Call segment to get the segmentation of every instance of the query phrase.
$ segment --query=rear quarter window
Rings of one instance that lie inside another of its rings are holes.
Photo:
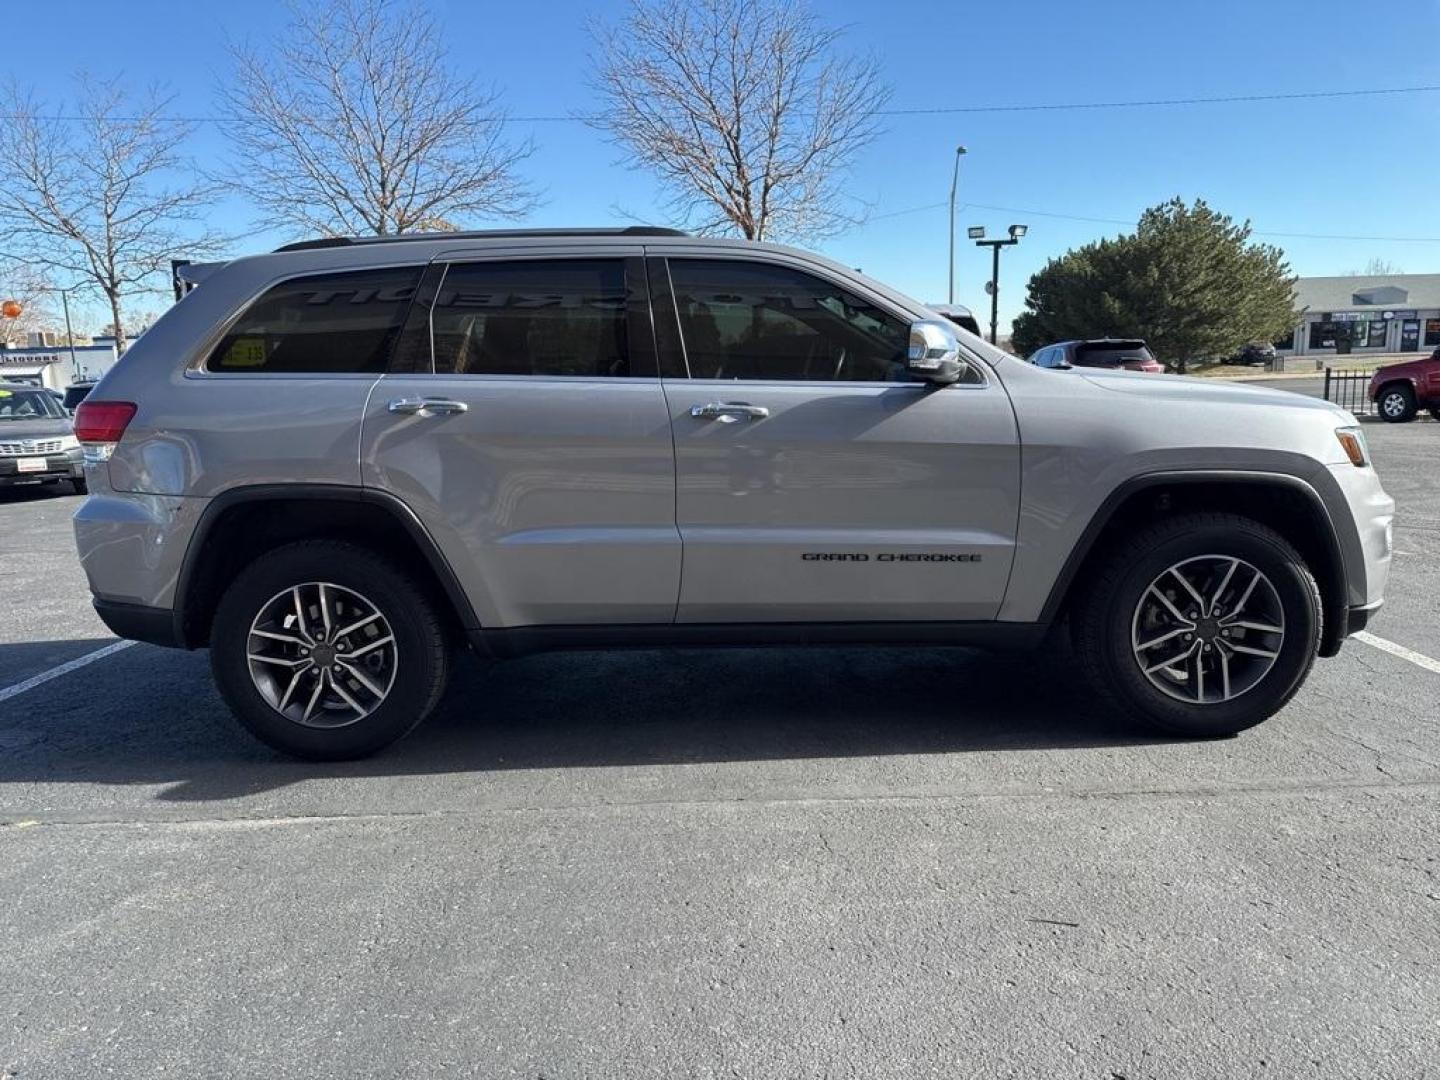
[[[383,373],[423,269],[417,266],[304,276],[291,279],[269,289],[245,311],[207,358],[206,367],[211,372],[242,373]]]

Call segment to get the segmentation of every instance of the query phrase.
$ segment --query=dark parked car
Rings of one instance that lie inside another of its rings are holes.
[[[949,321],[963,329],[977,336],[981,336],[980,328],[976,319],[971,310],[962,305],[954,304],[937,304],[930,305],[932,310],[942,315]]]
[[[1273,344],[1261,341],[1253,341],[1246,344],[1235,354],[1223,361],[1228,364],[1272,367],[1277,357],[1277,350]]]
[[[1436,419],[1440,419],[1440,347],[1430,357],[1381,367],[1374,372],[1369,388],[1369,398],[1376,404],[1379,415],[1387,422],[1398,423],[1414,419],[1419,408],[1427,408]]]
[[[1028,357],[1029,362],[1047,368],[1087,367],[1130,370],[1151,373],[1163,373],[1164,368],[1155,358],[1144,341],[1137,339],[1114,339],[1107,338],[1081,341],[1068,341],[1045,346]]]
[[[64,406],[67,411],[73,414],[76,408],[89,394],[96,384],[93,380],[75,383],[66,388],[63,401]]]

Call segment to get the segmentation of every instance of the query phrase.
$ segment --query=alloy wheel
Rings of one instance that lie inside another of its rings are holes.
[[[1174,564],[1155,577],[1137,603],[1132,620],[1132,653],[1143,675],[1158,691],[1189,704],[1211,705],[1231,701],[1257,686],[1275,665],[1285,637],[1285,618],[1279,594],[1268,578],[1252,564],[1230,555],[1201,555]]]
[[[306,727],[339,728],[358,722],[375,711],[387,699],[398,671],[398,654],[393,629],[375,604],[354,590],[326,582],[308,582],[281,591],[263,605],[250,626],[246,649],[250,678],[263,699],[286,719]]]
[[[1381,402],[1381,408],[1385,415],[1391,417],[1398,417],[1404,414],[1407,406],[1407,401],[1403,393],[1393,392],[1384,396]]]

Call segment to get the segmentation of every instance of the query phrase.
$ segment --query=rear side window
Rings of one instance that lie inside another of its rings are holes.
[[[450,265],[440,285],[430,317],[435,374],[516,375],[555,377],[626,377],[647,372],[632,372],[628,322],[629,295],[623,258],[500,261]]]
[[[420,276],[421,267],[386,268],[294,278],[271,288],[249,307],[210,355],[206,368],[213,372],[274,373],[382,373]]]

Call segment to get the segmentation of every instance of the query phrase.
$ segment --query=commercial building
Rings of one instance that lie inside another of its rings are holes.
[[[1276,347],[1289,356],[1317,356],[1377,353],[1417,353],[1430,351],[1440,345],[1440,274],[1398,274],[1394,275],[1299,278],[1296,285],[1296,307],[1305,314],[1289,340],[1276,341]]]
[[[7,349],[0,349],[0,381],[12,380],[34,383],[59,391],[76,382],[98,379],[114,364],[117,354],[113,343],[108,345],[68,346],[47,346]]]

